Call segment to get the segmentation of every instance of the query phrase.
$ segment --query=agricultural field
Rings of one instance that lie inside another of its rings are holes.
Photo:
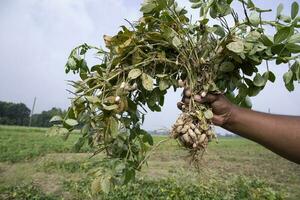
[[[138,175],[136,181],[126,186],[118,187],[107,195],[103,194],[92,195],[90,188],[93,170],[101,160],[102,155],[91,158],[92,152],[88,146],[84,146],[79,153],[75,153],[73,146],[79,136],[75,134],[65,141],[58,137],[49,137],[45,136],[46,129],[0,126],[0,199],[300,199],[300,166],[290,162],[280,157],[260,146],[247,140],[238,137],[226,138],[219,138],[219,143],[211,143],[202,161],[197,169],[190,165],[187,151],[183,150],[174,140],[163,143],[152,155],[148,163]],[[163,136],[154,136],[155,143],[166,138]]]

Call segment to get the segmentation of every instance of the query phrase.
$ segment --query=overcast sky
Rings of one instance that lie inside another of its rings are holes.
[[[102,38],[103,34],[111,35],[117,33],[120,25],[127,24],[123,19],[136,20],[140,17],[139,8],[142,0],[0,0],[0,100],[15,102],[24,102],[30,109],[34,98],[37,97],[36,112],[56,107],[66,109],[69,103],[68,97],[71,95],[66,92],[67,85],[65,81],[75,77],[65,75],[64,66],[71,49],[84,42],[93,45],[103,45]],[[254,110],[265,111],[270,109],[272,113],[296,115],[300,115],[300,88],[297,84],[294,92],[290,93],[283,87],[282,74],[289,68],[285,66],[276,66],[272,64],[272,68],[278,77],[275,84],[268,83],[267,87],[258,97],[252,98]],[[180,98],[180,93],[170,92],[167,96],[165,106],[162,113],[150,113],[146,118],[144,127],[149,130],[157,129],[170,126],[175,120],[179,112],[176,108],[176,103]],[[291,0],[275,0],[271,1],[257,1],[262,7],[275,9],[279,2],[285,4],[285,12],[289,15]],[[179,0],[181,5],[189,7],[188,0]],[[194,10],[194,18],[198,16]],[[273,18],[269,13],[266,17]],[[266,66],[260,66],[264,70]]]

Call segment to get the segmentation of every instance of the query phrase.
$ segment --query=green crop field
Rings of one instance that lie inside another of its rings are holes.
[[[208,149],[197,169],[189,164],[188,152],[178,146],[175,141],[169,141],[161,145],[152,155],[148,163],[138,175],[138,180],[126,186],[118,187],[107,195],[102,194],[92,195],[90,191],[91,173],[101,159],[101,155],[91,158],[92,152],[87,145],[78,153],[74,153],[73,146],[79,136],[75,134],[65,141],[58,137],[48,137],[44,134],[47,129],[0,126],[0,199],[300,199],[300,166],[284,159],[256,144],[244,139],[236,137],[228,138],[220,138],[218,144],[214,143],[210,144]],[[154,136],[155,143],[166,138],[162,136]]]

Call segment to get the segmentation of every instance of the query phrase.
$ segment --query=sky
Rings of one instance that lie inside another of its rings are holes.
[[[105,34],[110,35],[116,34],[120,26],[126,24],[125,19],[131,21],[138,20],[141,15],[139,8],[143,0],[25,0],[0,0],[0,7],[0,78],[0,101],[23,102],[31,109],[34,97],[37,97],[35,113],[55,107],[66,109],[70,102],[71,95],[66,91],[68,87],[66,81],[72,79],[77,80],[76,76],[64,74],[64,68],[68,55],[73,48],[85,42],[92,45],[103,46],[102,36]],[[277,66],[272,62],[270,67],[276,72],[277,79],[274,84],[268,83],[264,91],[252,100],[254,110],[266,112],[270,111],[277,114],[300,115],[300,86],[296,83],[295,92],[289,93],[285,88],[282,79],[283,73],[287,71],[288,67],[283,65]],[[171,127],[180,112],[176,109],[176,102],[180,100],[180,92],[175,93],[170,91],[166,97],[164,109],[159,113],[148,113],[144,125],[144,129],[151,130]],[[285,0],[261,1],[257,0],[258,5],[264,8],[271,8],[275,11],[278,4],[283,3],[285,7],[285,12],[289,14],[290,6],[293,1]],[[188,0],[178,0],[179,4],[191,11],[193,18],[197,18],[198,12],[190,10]],[[266,18],[274,18],[274,14],[266,14]],[[265,70],[265,66],[261,65],[260,69]],[[218,131],[223,132],[225,130],[218,129]],[[238,13],[242,9],[237,9]]]

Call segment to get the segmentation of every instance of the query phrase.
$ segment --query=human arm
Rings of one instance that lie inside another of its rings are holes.
[[[215,95],[209,94],[204,97],[197,95],[194,96],[195,101],[202,103],[207,103],[211,105],[214,115],[212,122],[216,125],[220,126],[230,131],[260,144],[281,156],[294,162],[300,164],[300,117],[268,114],[254,111],[236,106],[227,100],[224,95]],[[184,98],[183,101],[188,103],[188,98]]]

